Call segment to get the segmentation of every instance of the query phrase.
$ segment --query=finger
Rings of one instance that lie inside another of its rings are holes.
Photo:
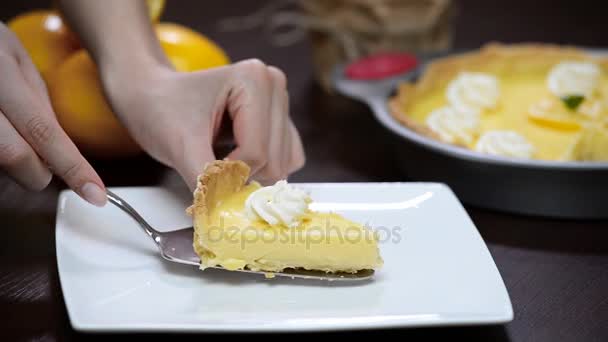
[[[6,118],[0,110],[0,167],[6,171],[16,182],[28,189],[38,191],[44,189],[50,182],[52,178],[52,174],[44,163],[40,159],[34,151],[20,135]]]
[[[256,177],[264,183],[270,184],[286,177],[286,163],[284,162],[287,136],[287,122],[285,112],[286,95],[284,90],[285,80],[285,76],[278,69],[269,67],[268,72],[272,81],[272,90],[270,111],[270,115],[267,120],[269,128],[268,133],[269,137],[268,152],[268,160],[264,168],[259,171]]]
[[[300,136],[294,124],[290,119],[291,142],[291,146],[290,163],[288,169],[290,174],[302,168],[305,164],[306,159],[302,141]]]
[[[287,89],[287,78],[283,72],[279,69],[271,66],[269,69],[274,76],[275,84],[275,94],[273,95],[273,99],[278,96],[276,110],[278,115],[281,115],[282,119],[281,123],[282,141],[282,148],[281,155],[277,157],[281,160],[282,173],[281,178],[286,179],[289,172],[289,168],[292,140],[291,136],[289,110],[289,97]]]
[[[250,60],[238,63],[234,67],[233,77],[231,81],[233,85],[227,100],[227,109],[233,120],[233,132],[237,146],[227,157],[228,159],[241,160],[247,163],[251,169],[251,174],[255,174],[267,164],[269,139],[268,130],[272,92],[272,82],[264,64],[257,60]]]
[[[289,167],[290,167],[292,146],[293,143],[292,132],[290,128],[290,124],[291,120],[289,116],[289,98],[286,88],[283,92],[283,98],[282,113],[284,113],[284,121],[283,134],[284,138],[282,156],[283,179],[287,179],[290,172]]]
[[[32,87],[35,92],[41,96],[45,103],[50,108],[51,106],[47,88],[45,83],[40,74],[36,68],[27,52],[20,42],[15,37],[15,41],[13,44],[15,48],[16,58],[23,76],[27,83]]]
[[[290,144],[290,132],[288,124],[288,104],[286,88],[286,78],[282,71],[274,67],[268,67],[268,71],[272,80],[272,99],[270,111],[269,123],[270,129],[269,134],[268,161],[266,165],[255,177],[265,184],[271,184],[279,180],[287,178],[287,170],[289,162]]]
[[[17,62],[4,58],[0,63],[0,67],[3,71],[4,82],[0,82],[0,108],[11,123],[34,150],[49,166],[53,173],[57,175],[65,181],[67,185],[86,200],[95,205],[104,206],[107,200],[103,183],[97,174],[81,154],[58,123],[52,110],[44,104],[44,96],[35,91],[25,80]]]
[[[176,170],[192,191],[197,187],[197,176],[202,173],[205,165],[215,159],[215,157],[209,135],[192,138],[193,143],[185,142],[183,145],[183,155],[176,158]]]

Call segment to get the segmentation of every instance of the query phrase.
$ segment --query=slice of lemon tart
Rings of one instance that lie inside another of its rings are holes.
[[[255,271],[278,272],[291,268],[330,272],[342,272],[355,273],[362,270],[378,269],[383,263],[378,246],[378,235],[371,230],[336,213],[315,212],[309,209],[311,199],[307,193],[282,180],[272,186],[264,187],[253,181],[247,183],[250,169],[244,162],[223,160],[209,163],[199,177],[193,205],[189,208],[194,224],[194,249],[201,259],[201,268],[220,266],[229,270],[249,269]]]

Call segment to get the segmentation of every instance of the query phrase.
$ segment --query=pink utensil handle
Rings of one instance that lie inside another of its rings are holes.
[[[418,60],[414,55],[406,53],[379,53],[373,55],[367,56],[357,60],[347,65],[345,69],[345,77],[352,80],[378,80],[398,75],[415,69],[418,65]]]

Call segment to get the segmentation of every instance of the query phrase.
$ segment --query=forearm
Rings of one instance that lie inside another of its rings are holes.
[[[59,0],[61,10],[71,28],[77,33],[82,43],[89,52],[103,74],[108,70],[119,70],[133,72],[151,65],[170,65],[159,44],[150,21],[145,1],[141,0],[106,0],[102,1],[92,0]]]

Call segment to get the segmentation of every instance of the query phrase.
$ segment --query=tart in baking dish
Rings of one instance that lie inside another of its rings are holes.
[[[562,161],[597,161],[608,160],[608,60],[590,55],[586,51],[575,48],[543,44],[518,44],[512,45],[490,44],[477,51],[448,57],[432,61],[417,81],[401,83],[396,94],[388,101],[391,113],[399,122],[419,133],[440,141],[484,153],[507,157]]]

